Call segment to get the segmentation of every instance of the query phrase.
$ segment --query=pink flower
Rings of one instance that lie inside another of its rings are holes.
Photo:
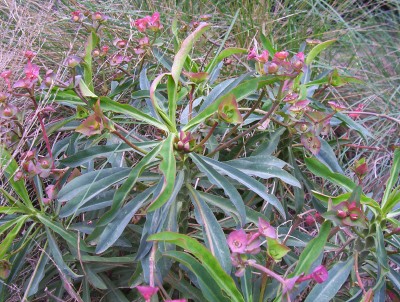
[[[81,22],[83,20],[84,16],[82,12],[78,10],[79,11],[73,11],[71,14],[71,21],[74,22]]]
[[[228,235],[227,242],[229,247],[233,253],[244,254],[247,246],[247,235],[243,229],[239,229],[241,230],[236,230],[232,232]]]
[[[269,57],[269,52],[266,50],[265,50],[260,54],[262,55],[257,56],[257,60],[262,63],[266,63],[268,61]]]
[[[273,59],[278,61],[282,61],[286,59],[289,55],[290,54],[286,51],[282,51],[275,53],[275,54]]]
[[[157,31],[161,29],[163,27],[160,22],[160,16],[159,12],[154,12],[152,16],[149,18],[148,19],[148,24],[147,24],[149,29],[153,31]]]
[[[328,278],[328,272],[326,269],[323,265],[319,265],[319,266],[315,268],[311,274],[312,278],[318,283],[322,283],[325,282]]]
[[[309,100],[300,100],[287,109],[290,111],[297,112],[302,111],[302,110],[307,108],[307,107],[310,102]]]
[[[364,108],[364,104],[362,104],[360,103],[355,109],[353,113],[348,114],[352,119],[356,119],[359,118],[360,114],[362,113]]]
[[[7,70],[3,71],[0,75],[0,77],[6,80],[7,79],[9,79],[12,73],[12,71],[10,70]]]
[[[258,219],[259,233],[264,236],[275,239],[277,239],[277,236],[276,229],[269,224],[268,222],[261,218]]]
[[[136,286],[136,288],[146,301],[150,301],[151,297],[156,294],[159,289],[157,287],[147,286]]]
[[[251,233],[247,234],[247,244],[245,249],[245,253],[252,254],[258,254],[261,250],[260,246],[261,244],[260,240],[258,239],[259,235],[259,233]]]
[[[24,55],[28,60],[32,60],[36,55],[36,53],[32,51],[29,50],[25,52]]]
[[[297,283],[298,283],[299,276],[297,276],[287,279],[285,279],[282,290],[282,294],[284,294],[288,292],[292,291],[296,284]]]
[[[92,15],[92,19],[96,21],[101,22],[106,21],[109,17],[100,12],[94,12]]]
[[[264,71],[269,74],[275,74],[279,69],[279,67],[276,63],[272,62],[267,62],[264,66]]]
[[[129,41],[125,40],[117,38],[113,41],[113,45],[120,49],[122,49],[126,47],[128,42]]]
[[[257,54],[255,50],[253,49],[255,48],[251,48],[247,56],[247,60],[251,60],[257,58]]]
[[[146,35],[145,37],[139,39],[139,41],[138,41],[140,46],[148,45],[149,43],[149,39]]]

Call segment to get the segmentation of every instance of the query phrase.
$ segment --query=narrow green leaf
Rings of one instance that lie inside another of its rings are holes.
[[[163,252],[163,256],[169,257],[179,262],[185,266],[197,276],[197,281],[201,290],[207,301],[231,301],[223,295],[222,289],[212,280],[212,277],[200,262],[190,255],[186,253],[177,251],[168,251],[164,253]]]
[[[267,155],[270,156],[276,149],[280,140],[280,138],[285,131],[286,131],[286,127],[281,127],[274,131],[270,136],[270,139],[260,144],[258,148],[250,155],[253,156],[263,156]]]
[[[340,120],[345,123],[347,127],[356,131],[362,136],[365,141],[369,140],[366,138],[370,137],[373,138],[373,136],[370,131],[352,119],[348,116],[339,112],[338,112],[336,113],[335,113],[334,117]]]
[[[271,41],[262,33],[260,33],[260,38],[262,45],[264,49],[268,50],[269,53],[272,57],[276,52],[276,50],[273,45],[272,41]]]
[[[343,174],[343,170],[339,164],[337,159],[331,147],[324,139],[320,138],[319,139],[321,143],[321,147],[317,155],[316,156],[319,160],[329,167],[331,171]]]
[[[64,261],[62,255],[62,254],[58,246],[56,241],[48,227],[46,225],[45,229],[46,229],[47,240],[48,240],[50,252],[53,257],[53,259],[60,274],[75,279],[83,276],[77,274],[70,269]]]
[[[4,259],[4,258],[13,242],[16,237],[19,233],[20,230],[29,216],[25,215],[19,217],[19,218],[15,220],[13,229],[12,229],[2,241],[0,244],[0,259]]]
[[[173,75],[168,75],[167,83],[168,101],[169,115],[169,119],[171,122],[174,130],[176,127],[176,115],[175,117],[177,106],[178,97],[177,90],[177,85],[172,76]]]
[[[144,123],[147,123],[165,131],[169,131],[168,127],[167,127],[156,119],[127,104],[121,104],[114,101],[106,97],[100,97],[101,107],[104,111],[112,111],[118,113],[124,114],[137,120]]]
[[[47,264],[49,260],[49,256],[48,256],[50,252],[48,245],[47,241],[44,248],[42,251],[38,261],[34,270],[29,280],[29,282],[26,288],[25,287],[26,297],[29,297],[37,293],[39,289],[39,284],[43,279],[45,276],[45,269]]]
[[[201,159],[221,173],[227,175],[231,178],[236,180],[240,183],[245,186],[249,189],[257,194],[268,202],[277,209],[280,214],[285,218],[286,216],[285,212],[282,205],[278,199],[274,195],[267,193],[267,188],[261,183],[237,169],[232,167],[229,165],[203,156],[199,156]]]
[[[37,214],[36,217],[39,221],[43,223],[46,227],[57,233],[66,241],[71,245],[76,248],[77,248],[78,244],[78,239],[76,235],[65,229],[64,225],[63,227],[59,222],[54,222],[45,215],[43,214]],[[88,247],[81,239],[79,247],[80,251],[89,252],[93,253],[94,252],[94,248],[92,247]]]
[[[232,268],[230,257],[230,253],[229,248],[227,244],[225,235],[222,229],[210,208],[207,205],[202,199],[198,192],[192,188],[192,186],[188,184],[187,187],[189,191],[192,202],[195,207],[196,220],[203,228],[203,235],[206,245],[210,250],[212,254],[216,257],[221,265],[227,273],[230,273]]]
[[[227,48],[223,50],[206,66],[205,71],[205,72],[210,73],[211,73],[217,64],[226,58],[232,55],[237,54],[243,54],[247,53],[247,49],[234,47],[230,47],[232,48]]]
[[[324,301],[331,301],[336,295],[342,286],[346,281],[353,267],[354,262],[354,258],[352,257],[345,262],[340,262],[335,264],[332,269],[328,271],[328,279],[323,283],[317,284],[312,290],[306,298],[305,302]]]
[[[333,172],[326,166],[317,159],[314,157],[310,158],[305,158],[305,162],[307,166],[307,167],[311,172],[317,176],[321,177],[330,181],[335,184],[340,186],[346,190],[348,191],[352,191],[355,189],[356,185],[353,181],[344,175],[343,175],[339,173]]]
[[[91,31],[88,38],[85,49],[84,64],[84,78],[83,76],[84,81],[91,92],[94,92],[93,74],[92,67],[92,52],[99,42],[99,38],[95,32]]]
[[[331,225],[330,221],[325,221],[321,226],[318,236],[311,240],[307,245],[301,254],[297,265],[293,273],[293,277],[299,275],[303,273],[307,274],[311,266],[317,259],[323,251],[329,235],[331,229]]]
[[[171,69],[171,74],[176,84],[178,83],[182,70],[186,58],[191,50],[192,50],[194,42],[210,27],[210,25],[206,23],[203,22],[199,24],[199,26],[183,41],[180,49],[176,55]]]
[[[238,290],[231,276],[226,273],[222,268],[217,260],[210,252],[207,248],[194,239],[186,235],[170,232],[162,232],[157,234],[151,235],[148,239],[148,241],[163,241],[177,245],[183,248],[194,255],[201,263],[213,279],[224,292],[227,297],[232,301],[245,302],[242,296]]]
[[[244,226],[246,219],[245,206],[243,200],[241,196],[236,189],[226,178],[216,171],[213,167],[208,164],[199,156],[193,153],[190,156],[199,169],[204,173],[205,173],[210,182],[220,188],[224,190],[225,194],[229,196],[232,203],[233,203],[239,214],[238,218],[239,218],[241,226]]]
[[[336,39],[332,39],[334,40],[329,40],[321,43],[315,46],[307,55],[305,61],[306,65],[307,65],[311,64],[313,60],[317,57],[319,53],[335,42],[336,42]]]
[[[376,229],[375,241],[376,249],[376,253],[377,259],[380,264],[385,271],[389,271],[389,266],[387,252],[385,248],[385,244],[383,232],[381,227],[379,223],[375,223]]]
[[[24,182],[23,178],[17,181],[14,181],[14,176],[18,169],[18,163],[13,159],[11,154],[6,150],[4,146],[0,145],[0,167],[12,188],[18,195],[28,208],[33,208],[29,195]]]
[[[382,199],[381,206],[384,213],[386,213],[390,211],[393,207],[395,205],[393,201],[390,205],[388,202],[388,200],[390,193],[394,187],[399,177],[400,167],[400,150],[399,148],[395,150],[394,154],[392,167],[390,173],[389,179],[387,180],[384,195]]]
[[[137,212],[150,197],[154,190],[153,188],[150,188],[139,194],[122,208],[119,211],[118,208],[112,216],[106,216],[106,219],[102,218],[99,222],[97,227],[105,226],[104,230],[101,234],[98,242],[96,248],[96,253],[99,254],[104,252],[116,242],[119,238],[128,224],[131,220],[133,215]]]
[[[84,79],[81,79],[79,82],[78,86],[81,93],[84,97],[98,98],[98,96],[91,91],[84,81]]]
[[[163,158],[160,164],[159,168],[163,175],[164,181],[160,194],[155,198],[150,206],[149,205],[148,211],[153,211],[159,208],[167,202],[173,191],[176,175],[176,159],[175,159],[173,143],[174,141],[174,135],[170,134],[165,140],[162,145],[160,152],[160,154]]]

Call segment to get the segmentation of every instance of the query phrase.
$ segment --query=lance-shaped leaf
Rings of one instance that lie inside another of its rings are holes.
[[[9,232],[5,238],[1,241],[0,246],[0,259],[3,259],[8,251],[14,240],[19,233],[20,230],[24,224],[28,217],[27,215],[24,215],[19,217],[19,218],[15,220],[13,229]]]
[[[116,113],[120,113],[132,117],[140,122],[146,123],[154,126],[160,129],[165,131],[169,131],[168,127],[156,119],[127,104],[121,104],[110,99],[106,97],[100,97],[101,107],[104,111],[112,111]]]
[[[229,94],[225,96],[224,96],[223,100],[220,103],[218,107],[218,114],[221,119],[228,123],[237,124],[243,123],[243,119],[238,108],[238,104],[237,104],[235,96],[233,94]]]
[[[173,191],[176,175],[176,161],[174,153],[174,149],[173,145],[174,139],[174,135],[170,134],[167,139],[163,142],[160,154],[163,158],[160,164],[159,168],[163,175],[163,185],[160,193],[154,200],[148,209],[148,211],[153,211],[159,208],[167,202]]]
[[[386,213],[390,211],[396,204],[396,201],[393,197],[391,202],[388,202],[391,191],[393,190],[396,183],[399,177],[400,167],[400,149],[396,149],[394,153],[393,164],[390,172],[390,176],[386,183],[386,186],[384,194],[381,205],[383,212]]]
[[[171,73],[175,83],[178,83],[180,75],[182,71],[183,66],[187,56],[192,49],[195,41],[211,26],[205,22],[201,22],[199,25],[183,42],[180,49],[176,55],[171,69]]]
[[[301,254],[297,265],[294,271],[293,276],[299,275],[303,273],[307,274],[312,264],[317,260],[319,256],[323,251],[330,232],[331,227],[331,223],[329,221],[325,221],[321,226],[318,236],[311,240]]]
[[[18,195],[21,199],[29,208],[33,209],[29,196],[28,192],[24,183],[23,179],[16,181],[14,180],[14,176],[18,169],[18,164],[13,158],[11,154],[2,146],[0,146],[0,166],[1,170],[4,174],[13,189]]]
[[[211,251],[213,255],[217,258],[226,272],[230,273],[232,267],[230,258],[230,254],[229,250],[224,233],[214,214],[208,206],[202,199],[198,192],[192,188],[192,186],[188,184],[187,187],[189,190],[190,196],[195,207],[196,219],[203,228],[203,234],[204,240],[207,246]]]
[[[213,167],[208,164],[199,156],[193,153],[190,156],[199,169],[204,173],[205,173],[210,182],[218,187],[223,189],[226,195],[228,195],[232,203],[233,203],[239,214],[239,219],[242,226],[246,223],[246,215],[245,206],[243,200],[241,196],[233,185],[222,175],[216,171]]]
[[[255,179],[249,176],[237,169],[227,164],[211,159],[207,157],[195,155],[202,159],[204,161],[222,174],[224,174],[237,181],[249,189],[257,194],[268,202],[279,211],[279,212],[284,218],[286,217],[285,212],[282,205],[279,201],[274,195],[267,193],[267,188],[261,183]]]
[[[307,55],[305,61],[306,64],[309,65],[321,51],[322,51],[335,42],[336,42],[336,39],[332,39],[334,40],[329,40],[321,43],[315,46]]]
[[[84,78],[83,76],[84,81],[89,89],[88,90],[92,92],[94,91],[93,79],[92,62],[92,52],[99,42],[99,38],[95,32],[91,31],[88,38],[85,49],[84,63],[83,68],[84,66]]]
[[[211,276],[214,282],[217,283],[226,296],[232,301],[239,302],[244,302],[243,298],[230,275],[227,274],[223,269],[216,258],[212,255],[208,249],[194,239],[186,235],[170,232],[164,232],[152,235],[147,239],[150,241],[163,241],[177,245],[185,249],[196,257]]]

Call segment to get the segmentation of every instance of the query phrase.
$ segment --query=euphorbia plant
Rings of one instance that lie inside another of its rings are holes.
[[[82,286],[85,298],[97,294],[90,290],[110,291],[125,299],[142,296],[147,302],[159,295],[166,301],[263,301],[268,298],[292,300],[298,295],[310,293],[309,300],[325,292],[336,294],[348,277],[366,291],[359,274],[348,276],[362,253],[347,255],[348,242],[342,247],[328,242],[332,236],[348,236],[351,243],[357,235],[366,247],[369,234],[379,234],[379,255],[385,255],[384,239],[380,222],[397,222],[389,214],[397,195],[396,190],[386,196],[383,209],[358,191],[349,199],[321,204],[314,197],[309,205],[304,202],[305,190],[311,191],[315,186],[300,169],[299,162],[304,159],[310,171],[331,181],[336,179],[350,193],[356,188],[343,174],[327,139],[334,135],[330,128],[341,123],[367,136],[367,130],[337,110],[341,106],[324,102],[325,85],[340,85],[358,80],[350,77],[341,77],[336,70],[320,76],[311,64],[321,51],[335,41],[330,41],[293,53],[278,49],[263,36],[262,49],[221,48],[200,65],[191,54],[198,42],[207,43],[211,29],[211,24],[202,22],[180,43],[179,31],[173,30],[174,38],[179,46],[175,55],[158,40],[163,27],[157,12],[131,22],[134,43],[122,36],[108,42],[100,30],[113,23],[105,14],[74,11],[71,20],[89,31],[83,56],[72,55],[65,60],[70,79],[61,80],[48,70],[38,91],[39,71],[29,54],[25,77],[13,84],[7,71],[1,74],[12,94],[17,89],[25,89],[34,104],[43,90],[54,97],[55,101],[72,109],[75,114],[41,129],[45,143],[57,131],[67,131],[61,140],[40,154],[30,151],[17,157],[20,167],[3,146],[1,162],[8,180],[18,197],[3,191],[9,203],[1,212],[14,214],[2,227],[2,233],[7,234],[2,244],[2,276],[13,283],[21,267],[14,264],[39,241],[43,248],[34,273],[27,284],[24,298],[40,296],[39,288],[54,288],[79,300],[78,287]],[[223,60],[233,55],[247,57],[248,70],[238,67],[242,74],[217,80],[218,74],[223,73]],[[315,208],[323,214],[306,223],[310,234],[301,231],[303,211],[314,214]],[[28,229],[23,240],[13,245],[18,232],[25,224]],[[29,183],[39,195],[32,199],[24,186]],[[98,85],[97,73],[114,80]],[[155,69],[151,53],[163,64],[162,70]],[[376,217],[368,221],[365,207],[371,208]],[[2,106],[4,114],[10,106],[6,100]],[[332,280],[332,285],[313,285]],[[49,254],[58,269],[52,269]],[[397,172],[398,158],[396,154],[394,168]],[[339,256],[344,262],[333,265]],[[152,77],[148,75],[150,70],[158,72]],[[2,288],[3,298],[8,293]],[[318,197],[326,195],[312,192]]]

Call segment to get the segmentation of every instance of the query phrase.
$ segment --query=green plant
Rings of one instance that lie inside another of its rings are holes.
[[[27,152],[14,158],[10,153],[11,143],[1,148],[1,166],[15,195],[2,188],[7,204],[2,207],[2,274],[6,280],[1,289],[2,300],[9,296],[5,285],[15,282],[24,266],[18,262],[39,244],[40,255],[32,275],[25,280],[23,300],[38,298],[43,294],[89,301],[103,294],[109,299],[127,300],[138,297],[138,293],[129,289],[143,283],[150,286],[138,288],[148,301],[159,289],[164,299],[183,298],[198,301],[237,301],[292,300],[297,295],[307,295],[306,302],[329,296],[356,297],[384,296],[386,290],[395,296],[398,291],[397,272],[389,268],[387,254],[396,251],[384,245],[397,246],[397,210],[393,210],[398,200],[399,151],[395,151],[392,171],[381,205],[362,193],[362,170],[357,166],[358,185],[344,174],[332,148],[333,144],[343,145],[349,141],[338,140],[332,128],[341,126],[357,131],[365,140],[372,136],[367,129],[340,111],[345,108],[339,103],[325,101],[326,88],[362,82],[333,68],[323,69],[313,65],[319,54],[336,41],[331,40],[314,45],[302,44],[300,52],[278,51],[266,36],[261,36],[261,49],[221,48],[199,61],[191,53],[204,42],[211,25],[204,23],[194,24],[192,32],[183,39],[175,24],[171,27],[176,54],[159,40],[161,25],[158,13],[138,19],[131,25],[137,28],[132,44],[121,38],[113,39],[114,48],[107,46],[108,18],[104,14],[75,11],[71,19],[89,31],[83,57],[71,56],[64,62],[70,68],[69,81],[62,81],[49,71],[40,79],[33,53],[26,53],[28,61],[24,79],[12,83],[9,72],[1,73],[8,87],[1,109],[6,126],[18,125],[17,108],[11,108],[9,98],[28,97],[34,106],[45,92],[51,94],[55,101],[70,108],[71,115],[45,128],[42,115],[37,116],[47,151],[32,152],[29,147],[40,144],[38,140],[27,146]],[[241,67],[239,76],[228,76],[218,81],[230,56],[247,54],[248,71]],[[314,174],[342,188],[346,193],[332,197],[321,191],[325,184],[309,175],[303,164]],[[365,286],[360,274],[360,268],[374,279],[374,286]],[[359,291],[340,289],[347,280],[358,283]],[[63,138],[51,147],[49,139],[57,131],[64,131]],[[296,229],[310,218],[307,227],[310,234]],[[305,192],[313,192],[314,196],[307,204]],[[153,56],[162,64],[162,72],[157,68]],[[149,79],[148,73],[155,70],[157,75]],[[33,188],[36,193],[30,195],[26,187]],[[22,227],[26,230],[23,236],[17,237]],[[22,134],[17,131],[8,141]],[[325,284],[313,286],[312,280]],[[234,230],[230,233],[226,239],[225,230]],[[133,52],[139,56],[135,62]]]

